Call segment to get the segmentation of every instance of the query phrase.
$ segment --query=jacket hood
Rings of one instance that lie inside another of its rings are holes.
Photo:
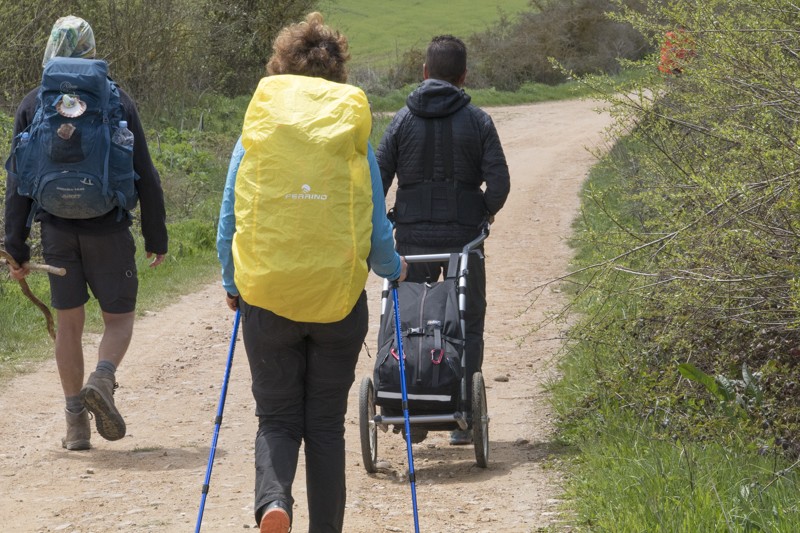
[[[407,97],[406,104],[411,112],[415,115],[426,118],[441,117],[451,115],[469,103],[471,98],[465,91],[443,80],[429,79],[424,81]]]

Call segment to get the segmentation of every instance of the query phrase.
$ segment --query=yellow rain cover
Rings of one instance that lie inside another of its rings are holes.
[[[236,227],[232,248],[235,270],[235,283],[245,301],[294,321],[324,323],[339,321],[349,314],[364,288],[368,274],[367,259],[370,248],[372,204],[372,191],[367,152],[367,142],[371,127],[371,115],[366,95],[358,88],[313,77],[290,75],[279,75],[262,78],[245,114],[242,137],[245,153],[238,170],[235,187],[235,209]]]

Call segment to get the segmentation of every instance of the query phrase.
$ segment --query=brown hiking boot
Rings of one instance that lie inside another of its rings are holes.
[[[62,447],[68,450],[87,450],[91,448],[90,441],[91,432],[88,411],[84,408],[80,413],[74,413],[65,409],[67,425],[67,430],[66,437],[62,438]]]
[[[86,384],[82,389],[79,396],[86,407],[95,417],[97,431],[104,439],[112,441],[124,438],[126,431],[126,424],[114,404],[113,394],[118,385],[114,380],[113,374],[101,371],[95,371],[90,375]]]

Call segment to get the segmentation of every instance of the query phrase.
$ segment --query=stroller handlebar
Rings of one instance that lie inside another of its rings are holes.
[[[481,227],[481,234],[472,241],[465,245],[462,251],[465,254],[476,248],[487,239],[490,233],[490,224],[487,220]]]
[[[421,254],[408,255],[404,256],[405,260],[409,263],[420,263],[446,261],[450,260],[453,253],[443,252],[444,253]],[[474,250],[488,238],[490,231],[490,226],[488,221],[481,226],[481,234],[472,241],[471,241],[464,246],[460,254],[467,254]]]

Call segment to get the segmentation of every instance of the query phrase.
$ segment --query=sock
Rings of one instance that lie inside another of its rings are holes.
[[[79,413],[85,408],[81,400],[79,395],[75,396],[70,396],[66,397],[66,408],[69,412],[74,413]]]
[[[99,360],[96,367],[96,371],[101,371],[109,373],[113,375],[116,370],[116,366],[112,362],[105,360]]]

